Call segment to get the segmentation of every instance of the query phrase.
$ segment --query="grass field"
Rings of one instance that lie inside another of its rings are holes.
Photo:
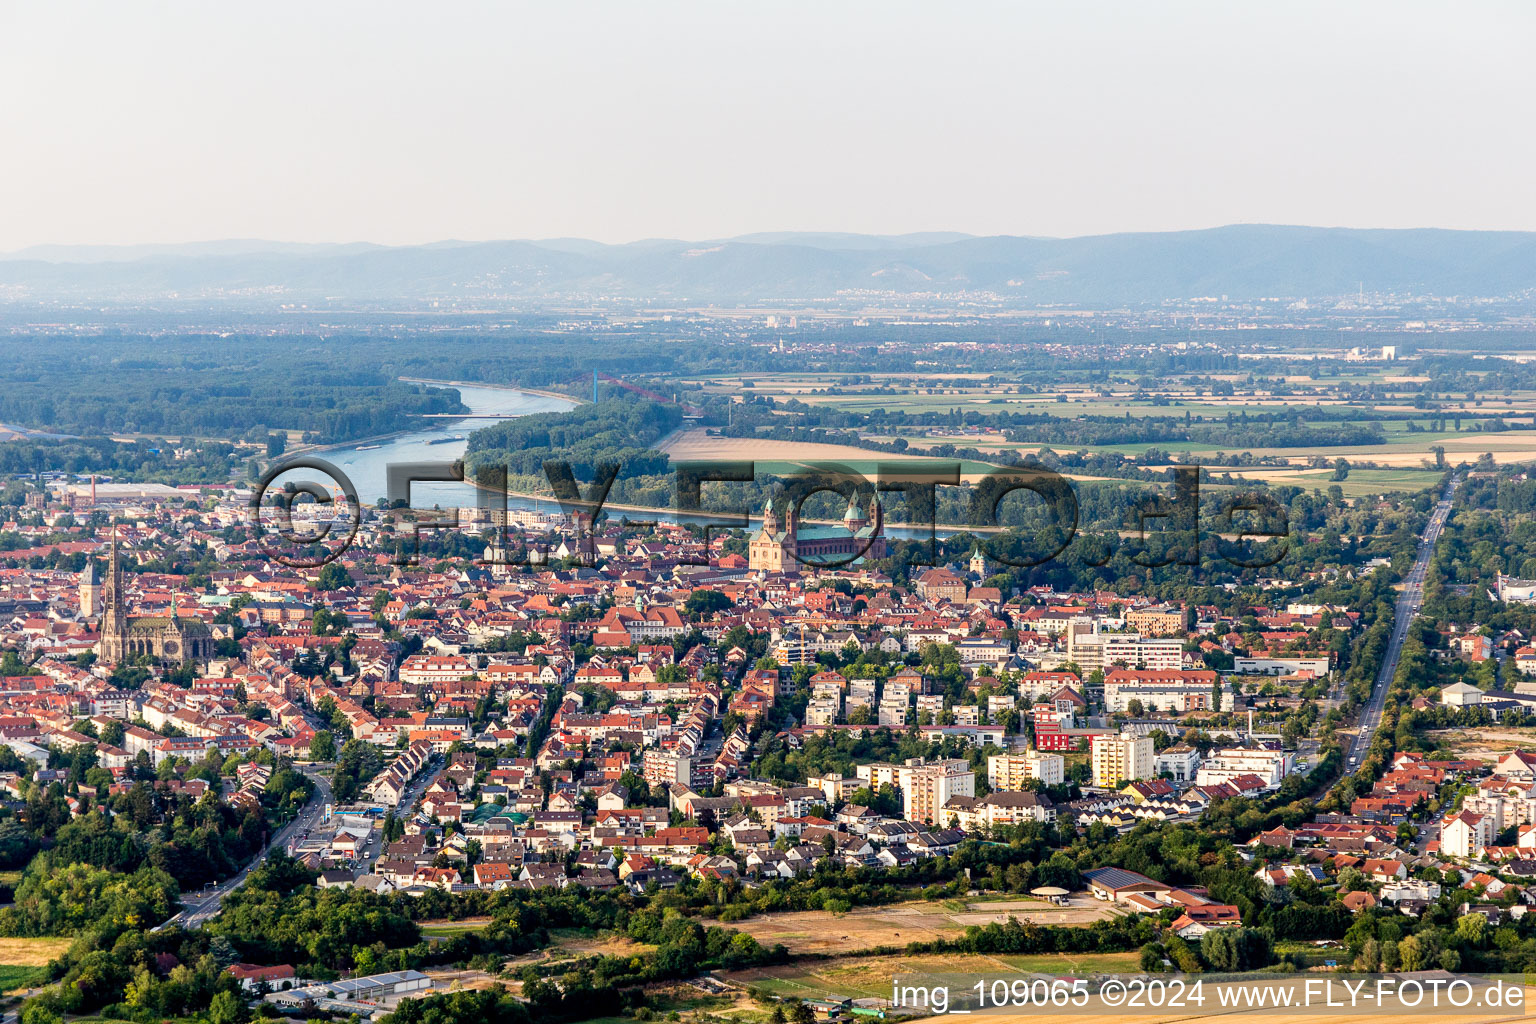
[[[420,922],[419,929],[424,936],[451,938],[478,930],[491,921],[490,917],[475,917],[455,920],[445,919],[437,919]]]

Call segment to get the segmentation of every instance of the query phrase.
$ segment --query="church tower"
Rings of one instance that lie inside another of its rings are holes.
[[[80,618],[85,619],[95,618],[101,611],[101,574],[92,558],[86,564],[80,575],[79,584],[79,596]]]
[[[793,502],[786,507],[783,539],[781,545],[784,555],[782,571],[791,572],[797,571],[798,562],[798,542],[799,526],[798,511]]]
[[[842,519],[843,526],[851,533],[856,534],[869,524],[869,519],[858,505],[856,496],[850,498],[848,506]]]
[[[107,571],[102,601],[99,650],[102,660],[111,663],[117,663],[123,659],[127,622],[123,592],[122,569],[120,565],[116,521],[113,522]]]
[[[176,592],[172,592],[169,616],[129,618],[127,614],[123,569],[120,559],[116,524],[114,523],[106,576],[101,601],[102,606],[97,653],[103,662],[116,665],[130,658],[147,656],[157,661],[181,664],[207,660],[215,654],[214,639],[210,627],[198,619],[184,620],[180,617]]]

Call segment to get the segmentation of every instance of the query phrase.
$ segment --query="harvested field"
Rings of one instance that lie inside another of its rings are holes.
[[[973,901],[958,906],[922,901],[907,902],[884,907],[860,908],[838,917],[819,911],[777,913],[734,922],[731,927],[751,935],[764,945],[783,943],[792,953],[839,952],[882,946],[896,946],[956,937],[966,926],[1005,922],[1011,918],[1051,925],[1086,925],[1115,913],[1108,905],[1085,898],[1066,908],[1033,900]]]
[[[0,964],[18,966],[40,966],[45,965],[68,949],[75,939],[69,937],[42,937],[28,938],[10,937],[0,939]]]
[[[788,473],[808,462],[842,462],[855,472],[871,472],[876,463],[928,459],[926,455],[886,453],[851,445],[711,436],[701,427],[675,433],[663,441],[661,448],[675,461],[714,460],[753,460],[760,463],[759,472]],[[964,468],[968,474],[982,475],[991,468],[987,463],[967,462]]]
[[[1132,973],[1137,969],[1140,955],[1134,952],[1109,953],[1023,955],[951,954],[858,958],[728,972],[721,975],[722,979],[739,985],[761,989],[778,996],[807,999],[835,996],[853,998],[889,998],[893,977],[909,974],[976,974],[990,977],[1037,973],[1049,974]]]

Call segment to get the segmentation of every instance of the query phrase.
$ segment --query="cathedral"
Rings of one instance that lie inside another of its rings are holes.
[[[208,660],[214,655],[214,642],[209,626],[199,621],[182,621],[177,614],[173,597],[170,615],[161,617],[127,617],[122,570],[119,560],[116,532],[114,528],[106,577],[97,598],[94,567],[90,566],[81,586],[82,615],[86,612],[88,599],[91,612],[99,603],[101,614],[98,655],[104,663],[116,664],[145,654],[159,661],[182,663]]]
[[[851,499],[840,526],[800,526],[795,507],[788,507],[781,525],[770,497],[764,509],[762,529],[749,541],[749,570],[776,573],[796,572],[802,563],[814,566],[818,564],[842,565],[863,560],[885,557],[887,552],[879,503],[871,497],[869,516]]]

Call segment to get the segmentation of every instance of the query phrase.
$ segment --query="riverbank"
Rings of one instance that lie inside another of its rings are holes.
[[[567,401],[574,405],[589,404],[586,400],[567,394],[537,388],[508,385],[499,385],[476,382],[439,380],[401,376],[397,378],[400,382],[417,383],[440,387],[469,387],[488,390],[508,391]]]

